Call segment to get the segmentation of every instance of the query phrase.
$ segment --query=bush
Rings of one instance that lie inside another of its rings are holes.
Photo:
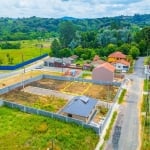
[[[0,45],[1,49],[20,49],[21,47],[21,43],[20,42],[14,43],[6,42],[4,43],[3,43]]]
[[[126,93],[127,90],[126,89],[122,89],[124,90],[122,91],[118,101],[118,104],[120,104],[124,101],[124,97]]]

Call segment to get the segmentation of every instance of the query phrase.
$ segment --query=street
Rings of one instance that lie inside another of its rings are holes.
[[[114,126],[113,132],[111,137],[106,146],[105,150],[138,150],[139,148],[140,141],[139,128],[140,123],[139,116],[139,111],[138,104],[140,100],[142,97],[142,88],[143,90],[142,82],[144,77],[144,73],[143,64],[144,58],[141,57],[136,61],[134,73],[129,75],[126,75],[126,78],[130,79],[130,83],[127,87],[127,93],[126,100],[124,104],[121,105],[120,104],[118,117],[115,125]]]

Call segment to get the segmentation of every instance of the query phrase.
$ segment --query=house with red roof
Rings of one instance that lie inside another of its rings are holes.
[[[126,60],[126,55],[119,51],[115,51],[117,52],[111,53],[108,57],[108,62],[110,63],[115,62],[119,60]]]
[[[112,82],[114,80],[114,76],[115,68],[114,66],[107,62],[106,62],[102,64],[101,64],[95,68],[93,69],[92,74],[92,80],[99,81],[105,81]]]
[[[121,59],[122,60],[118,60],[115,62],[110,63],[115,67],[116,71],[123,72],[127,72],[128,71],[130,67],[130,63],[128,61]]]

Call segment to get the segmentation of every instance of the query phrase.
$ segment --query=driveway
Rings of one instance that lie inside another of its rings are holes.
[[[126,75],[126,78],[130,79],[130,83],[127,87],[127,94],[125,103],[120,106],[119,109],[119,114],[115,125],[113,131],[112,135],[106,146],[105,150],[138,150],[140,142],[139,127],[140,123],[139,116],[139,110],[138,105],[142,95],[143,85],[142,85],[144,77],[144,73],[143,64],[144,58],[142,57],[137,60],[135,65],[135,69],[134,73],[130,75]]]

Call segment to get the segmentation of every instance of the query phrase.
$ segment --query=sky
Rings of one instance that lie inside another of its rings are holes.
[[[150,14],[150,0],[0,0],[0,17],[5,17],[18,18],[35,16],[39,17],[48,18],[60,18],[66,16],[78,18],[95,18],[108,17],[124,15],[130,16],[136,14]]]

